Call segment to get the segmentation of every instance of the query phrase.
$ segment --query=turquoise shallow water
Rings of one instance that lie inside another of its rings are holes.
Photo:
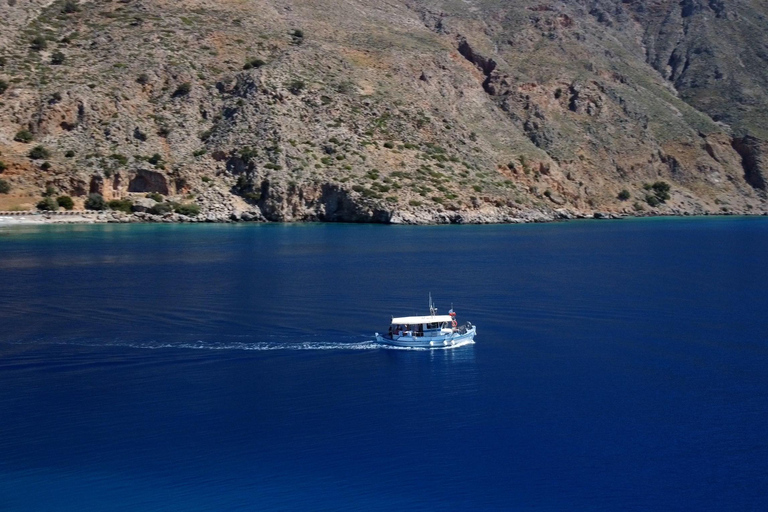
[[[0,509],[5,510],[500,510],[648,510],[764,510],[768,505],[768,376],[768,271],[768,220],[757,218],[638,220],[537,225],[409,227],[354,225],[209,225],[57,226],[0,228]],[[386,349],[373,343],[373,331],[385,329],[390,316],[424,312],[430,290],[442,312],[453,302],[461,320],[478,324],[477,344],[451,350],[415,351]]]

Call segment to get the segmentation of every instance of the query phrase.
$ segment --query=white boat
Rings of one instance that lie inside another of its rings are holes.
[[[425,316],[392,317],[388,332],[384,334],[375,333],[376,341],[380,343],[405,347],[440,348],[458,345],[473,341],[477,328],[468,322],[460,327],[456,319],[456,314],[451,307],[448,315],[437,315],[437,309],[433,305],[430,293],[430,314]]]

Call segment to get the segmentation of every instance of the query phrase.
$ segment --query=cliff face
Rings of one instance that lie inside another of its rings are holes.
[[[575,212],[766,212],[768,116],[766,6],[752,1],[687,0],[683,1],[571,0],[557,2],[316,0],[312,2],[200,0],[41,1],[1,0],[0,13],[8,24],[1,37],[0,156],[5,168],[0,175],[13,189],[0,197],[0,207],[34,205],[47,185],[79,199],[94,191],[110,198],[138,198],[154,192],[179,201],[197,201],[208,215],[225,218],[236,211],[271,220],[299,220],[403,222],[477,222],[560,216]],[[668,199],[650,186],[660,180],[670,185]],[[48,152],[33,160],[29,151],[38,145]],[[24,143],[24,129],[33,139]]]

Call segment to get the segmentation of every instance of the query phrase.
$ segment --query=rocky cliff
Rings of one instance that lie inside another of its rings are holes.
[[[768,130],[768,6],[749,0],[567,0],[563,1],[417,0],[253,0],[144,0],[92,1],[0,0],[0,14],[6,24],[0,38],[0,177],[11,189],[0,197],[0,209],[33,208],[44,193],[73,195],[76,209],[90,193],[137,202],[149,193],[180,202],[196,202],[209,219],[240,217],[283,221],[478,222],[545,219],[599,213],[766,213]]]

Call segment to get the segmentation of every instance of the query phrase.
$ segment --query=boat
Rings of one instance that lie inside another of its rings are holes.
[[[442,348],[465,344],[473,341],[476,334],[476,327],[469,322],[459,326],[456,318],[456,314],[452,307],[447,315],[438,315],[437,309],[433,304],[430,293],[429,302],[430,315],[420,316],[392,317],[388,332],[384,334],[375,333],[376,341],[385,344],[404,347],[433,348]]]

